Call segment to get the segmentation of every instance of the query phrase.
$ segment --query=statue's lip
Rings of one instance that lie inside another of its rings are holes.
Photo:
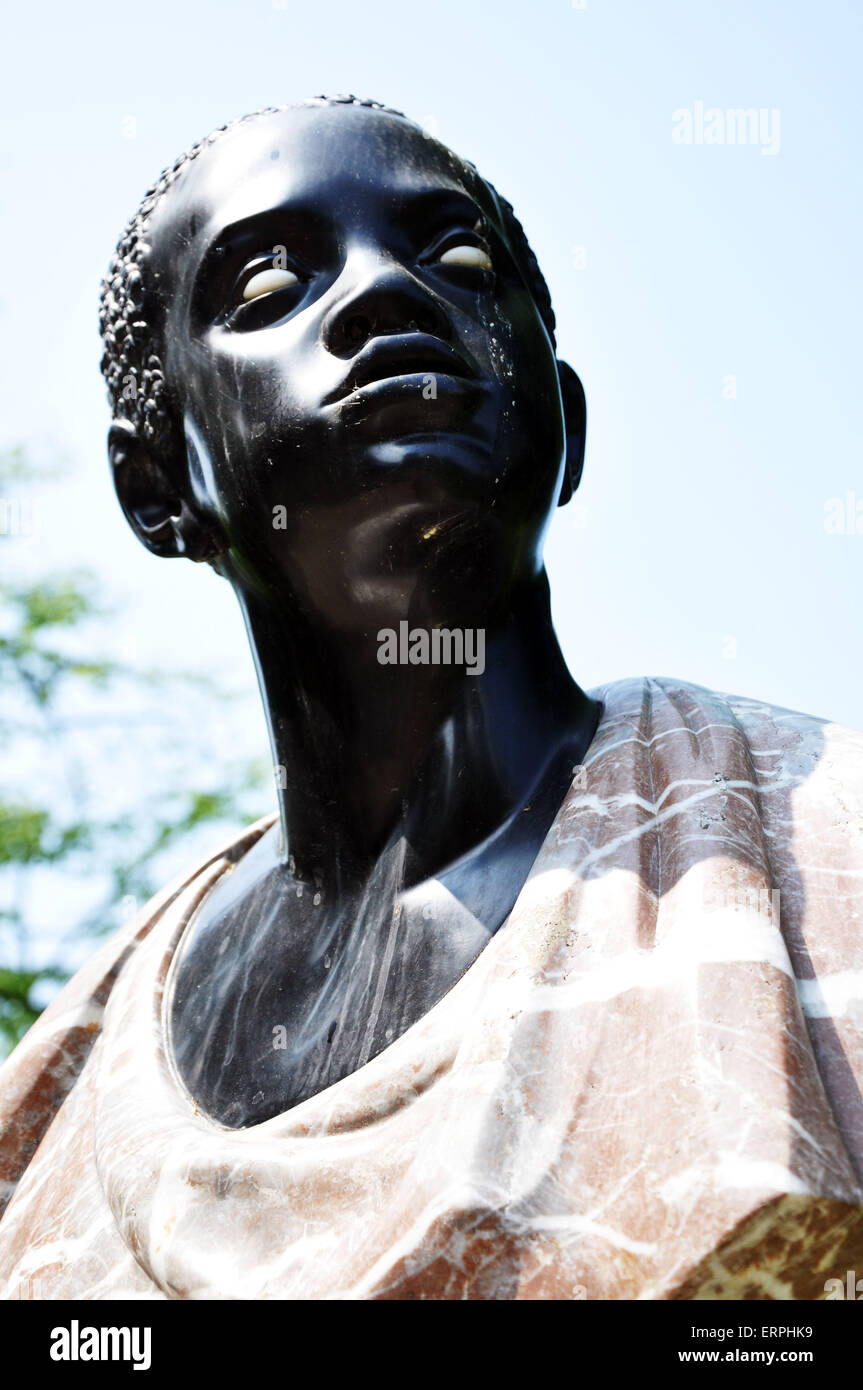
[[[323,404],[327,405],[352,394],[356,390],[373,382],[419,374],[444,375],[475,379],[476,373],[456,350],[441,340],[431,335],[418,332],[410,332],[405,334],[378,336],[370,340],[352,360],[347,374],[342,383],[324,397]]]

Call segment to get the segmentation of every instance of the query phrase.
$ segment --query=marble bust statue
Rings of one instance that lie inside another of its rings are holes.
[[[551,622],[542,544],[553,512],[580,485],[587,413],[578,375],[557,357],[550,293],[513,209],[477,171],[396,111],[354,98],[317,99],[233,121],[180,157],[151,188],[121,239],[102,291],[103,366],[113,410],[108,449],[118,498],[133,532],[154,554],[206,562],[230,583],[242,608],[265,706],[278,785],[278,813],[251,827],[161,893],[69,983],[0,1071],[0,1273],[8,1297],[296,1298],[811,1298],[863,1255],[863,735],[814,718],[671,679],[635,678],[585,693],[568,673]]]

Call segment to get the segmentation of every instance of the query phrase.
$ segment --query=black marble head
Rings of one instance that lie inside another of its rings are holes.
[[[513,210],[476,170],[399,113],[355,98],[316,98],[299,105],[263,111],[223,126],[174,162],[150,189],[121,239],[102,289],[103,366],[114,415],[108,447],[121,506],[139,539],[154,553],[210,561],[242,590],[288,590],[302,606],[341,606],[376,587],[381,601],[364,606],[363,623],[401,615],[393,584],[380,582],[381,568],[429,568],[429,547],[444,548],[447,573],[480,582],[484,597],[541,566],[541,544],[551,511],[579,483],[584,449],[585,402],[577,376],[554,356],[554,315],[545,281]],[[320,574],[322,547],[330,553],[331,569]]]

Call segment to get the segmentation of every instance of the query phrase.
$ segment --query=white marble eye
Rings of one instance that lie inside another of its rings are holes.
[[[438,260],[442,264],[468,266],[488,270],[492,270],[492,262],[487,252],[483,248],[467,244],[451,247],[442,253]]]
[[[276,268],[269,268],[252,276],[246,284],[243,291],[243,301],[249,301],[268,293],[295,285],[300,282],[298,276],[289,270]]]

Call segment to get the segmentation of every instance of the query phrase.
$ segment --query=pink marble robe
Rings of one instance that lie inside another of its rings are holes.
[[[508,920],[458,983],[418,1023],[359,1071],[282,1115],[247,1130],[226,1131],[195,1111],[166,1054],[162,1016],[163,990],[180,935],[203,897],[271,823],[260,822],[153,901],[68,984],[0,1071],[0,1285],[9,1298],[433,1298],[521,1299],[816,1298],[829,1278],[863,1267],[863,734],[785,710],[675,681],[637,679],[605,686],[600,727]]]

